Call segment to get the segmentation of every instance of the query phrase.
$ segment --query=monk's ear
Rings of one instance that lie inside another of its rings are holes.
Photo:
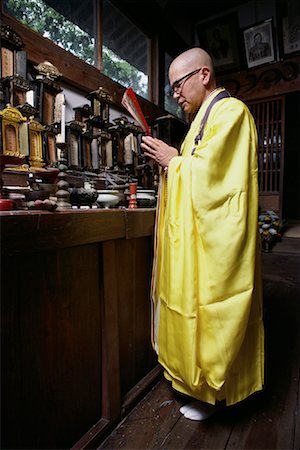
[[[203,84],[205,85],[209,84],[209,83],[211,79],[212,74],[211,73],[211,69],[210,71],[209,67],[205,66],[202,68]]]

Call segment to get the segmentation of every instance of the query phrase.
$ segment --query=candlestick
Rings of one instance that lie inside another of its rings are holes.
[[[63,143],[59,143],[57,146],[60,150],[60,155],[58,168],[59,172],[57,176],[57,190],[56,194],[57,200],[57,211],[63,211],[71,208],[71,204],[69,202],[70,196],[69,189],[69,184],[67,180],[67,176],[66,171],[68,168],[66,164],[67,162],[65,155],[67,144]]]
[[[129,192],[130,196],[129,200],[129,204],[128,208],[133,209],[137,208],[137,183],[129,183]]]

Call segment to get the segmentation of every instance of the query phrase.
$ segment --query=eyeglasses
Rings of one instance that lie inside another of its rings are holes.
[[[174,82],[171,87],[170,94],[173,97],[175,93],[178,94],[180,93],[182,89],[185,82],[191,77],[199,72],[202,68],[202,67],[200,68],[195,70],[182,77]]]

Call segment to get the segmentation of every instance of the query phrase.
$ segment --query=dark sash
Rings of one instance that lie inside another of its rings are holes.
[[[195,146],[192,151],[192,155],[193,155],[199,142],[201,141],[204,133],[204,128],[208,118],[210,112],[215,103],[221,99],[231,97],[231,96],[228,91],[224,90],[217,94],[211,102],[206,110],[206,111],[201,122],[199,133],[196,137],[194,142]]]

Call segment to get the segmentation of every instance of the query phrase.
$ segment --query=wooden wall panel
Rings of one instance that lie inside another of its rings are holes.
[[[150,313],[151,309],[150,296],[151,272],[152,264],[152,249],[153,247],[152,236],[149,237],[139,238],[135,240],[135,324],[135,345],[136,349],[135,354],[135,377],[134,384],[144,376],[146,367],[148,372],[153,366],[156,359],[154,352],[151,345],[151,332]]]
[[[152,259],[152,241],[151,237],[143,237],[135,239],[118,241],[116,249],[118,273],[118,299],[119,311],[118,315],[119,319],[119,338],[121,381],[121,393],[123,397],[154,365],[154,353],[151,346],[150,337],[150,282]]]
[[[101,352],[100,311],[98,277],[98,244],[47,252],[8,257],[2,267],[2,309],[2,388],[3,448],[67,448],[101,417]]]
[[[135,255],[136,242],[133,240],[122,240],[117,243],[116,254],[117,266],[119,275],[118,294],[118,308],[119,312],[118,316],[119,324],[119,352],[121,372],[121,395],[123,396],[133,385],[133,381],[135,378],[135,353],[136,349],[135,336],[135,316],[136,296],[135,292],[136,274],[135,270],[136,266]]]
[[[259,205],[262,210],[272,210],[281,213],[280,208],[280,199],[279,194],[277,195],[265,195],[261,194],[259,197]]]
[[[119,334],[118,321],[119,317],[118,304],[118,285],[120,275],[117,270],[116,255],[116,245],[115,241],[107,241],[102,244],[103,250],[101,270],[103,278],[103,286],[102,324],[103,346],[103,403],[103,413],[104,417],[111,420],[115,420],[119,415],[121,406],[120,383],[119,339]]]

